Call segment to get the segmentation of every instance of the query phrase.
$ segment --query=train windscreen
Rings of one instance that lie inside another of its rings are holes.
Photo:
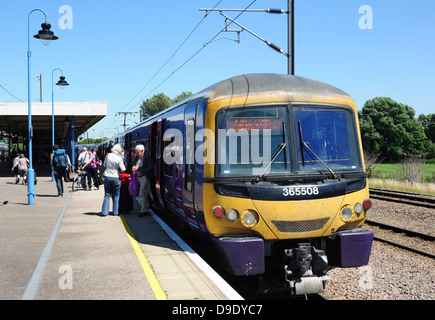
[[[286,134],[287,122],[287,108],[283,106],[279,107],[248,107],[229,109],[221,111],[218,117],[217,162],[216,168],[218,176],[241,175],[257,175],[265,170],[265,173],[276,173],[289,171],[288,149],[282,146],[287,146],[288,138]]]
[[[335,171],[345,170],[348,171],[359,170],[362,168],[359,153],[358,142],[354,119],[350,109],[342,108],[308,106],[294,107],[294,118],[298,131],[300,145],[298,155],[299,167],[301,171],[325,171],[325,165]]]
[[[297,174],[330,171],[358,171],[362,170],[355,119],[350,108],[335,106],[298,105],[294,106],[273,106],[228,108],[220,111],[217,118],[217,135],[216,176],[254,176],[272,174]],[[291,163],[290,159],[296,159],[295,163]]]

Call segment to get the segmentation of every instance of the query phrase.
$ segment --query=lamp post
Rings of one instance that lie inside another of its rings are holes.
[[[34,171],[33,166],[32,145],[33,129],[32,125],[31,110],[31,85],[30,81],[31,75],[31,66],[30,35],[30,16],[33,12],[38,11],[42,12],[45,18],[45,22],[41,24],[42,29],[33,37],[45,41],[55,40],[59,38],[54,35],[52,31],[50,31],[51,25],[47,21],[47,17],[44,11],[40,9],[36,8],[31,11],[28,15],[28,43],[27,58],[28,80],[28,140],[29,164],[29,168],[27,172],[28,196],[28,205],[34,205],[34,198],[35,194],[34,189]]]
[[[61,69],[57,68],[55,68],[52,72],[52,147],[55,143],[55,131],[54,112],[54,81],[53,79],[54,75],[54,71],[58,70],[59,72],[60,70],[61,74],[59,81],[55,84],[61,87],[59,88],[63,88],[69,85],[65,79],[64,75],[63,77],[63,72]],[[52,171],[52,181],[55,181],[54,173]]]

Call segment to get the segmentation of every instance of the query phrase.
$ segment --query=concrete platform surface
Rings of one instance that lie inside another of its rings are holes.
[[[0,299],[37,299],[88,300],[127,299],[214,300],[241,299],[223,280],[214,274],[210,276],[202,267],[203,263],[195,254],[181,247],[162,227],[153,215],[139,218],[136,210],[122,217],[110,215],[106,217],[99,216],[104,196],[103,185],[99,190],[71,192],[71,183],[64,183],[65,192],[63,197],[57,197],[57,189],[50,177],[38,177],[38,182],[35,188],[35,205],[27,205],[27,185],[15,184],[14,177],[4,177],[0,178],[0,237],[1,241],[0,264]]]

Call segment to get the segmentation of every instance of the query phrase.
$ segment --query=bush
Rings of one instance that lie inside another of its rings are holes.
[[[396,172],[398,180],[407,181],[411,183],[421,183],[424,172],[425,166],[425,160],[418,156],[409,156],[401,161],[400,170]]]

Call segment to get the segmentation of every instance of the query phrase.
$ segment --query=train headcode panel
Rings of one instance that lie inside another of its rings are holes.
[[[268,129],[271,130],[282,130],[282,124],[283,124],[282,120],[274,118],[265,119],[247,118],[231,118],[226,120],[227,129],[233,129],[237,131],[242,130],[247,130],[249,131],[253,129],[262,130]]]

